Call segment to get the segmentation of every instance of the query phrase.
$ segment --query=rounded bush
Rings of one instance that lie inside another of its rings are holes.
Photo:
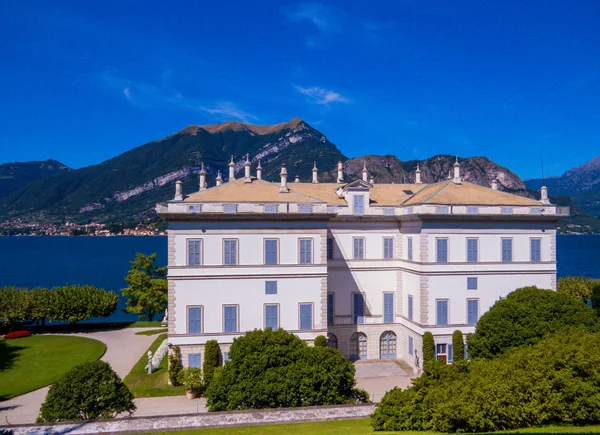
[[[210,384],[213,378],[215,369],[221,365],[222,356],[219,344],[216,340],[210,340],[206,342],[204,354],[203,369],[204,384],[207,386]]]
[[[319,346],[323,346],[323,347],[327,345],[327,340],[325,336],[321,335],[320,335],[316,337],[314,341],[314,346],[318,347]]]
[[[133,395],[107,362],[95,361],[79,365],[70,370],[63,378],[51,386],[47,396],[41,408],[38,422],[47,422],[85,420],[92,420],[100,418],[110,418],[119,413],[127,412],[131,415],[136,408],[133,402]]]
[[[13,331],[8,333],[3,337],[6,339],[14,339],[26,337],[30,336],[31,334],[29,331],[25,330],[19,330],[17,331]]]
[[[465,355],[464,354],[464,341],[462,332],[459,330],[455,330],[452,337],[453,351],[453,362],[464,360]]]

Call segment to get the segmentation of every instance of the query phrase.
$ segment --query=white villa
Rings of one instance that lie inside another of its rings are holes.
[[[233,157],[226,184],[218,173],[215,187],[207,188],[205,169],[201,170],[199,191],[184,197],[178,181],[174,200],[157,205],[157,212],[168,222],[168,324],[169,342],[180,346],[184,366],[200,366],[206,341],[218,340],[225,359],[233,339],[255,328],[283,328],[311,343],[317,335],[326,335],[329,343],[351,359],[399,358],[414,367],[421,358],[422,336],[428,330],[435,336],[437,356],[452,361],[451,336],[456,329],[470,334],[479,318],[497,300],[517,288],[530,285],[556,290],[556,222],[570,211],[549,203],[546,187],[542,188],[541,202],[499,191],[495,180],[491,189],[463,181],[458,161],[454,166],[454,177],[434,184],[421,183],[420,169],[416,171],[414,184],[379,184],[370,179],[365,167],[361,179],[345,183],[342,162],[338,164],[338,183],[319,183],[315,164],[312,181],[288,183],[286,166],[282,166],[280,185],[262,180],[260,163],[251,177],[251,162],[246,158],[244,178],[235,179]]]

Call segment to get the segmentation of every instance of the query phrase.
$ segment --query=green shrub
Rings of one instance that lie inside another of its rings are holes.
[[[116,308],[118,301],[118,295],[113,291],[106,291],[102,289],[87,285],[68,285],[61,287],[56,287],[51,290],[48,302],[49,306],[47,312],[47,316],[53,321],[64,321],[74,324],[80,321],[88,319],[92,317],[105,317],[110,315]]]
[[[354,388],[353,397],[352,399],[353,403],[371,403],[370,397],[369,393],[365,390],[360,388]]]
[[[453,361],[455,362],[464,360],[464,341],[462,332],[459,330],[455,330],[452,337],[453,351]]]
[[[204,387],[202,380],[202,370],[198,368],[194,367],[182,369],[179,374],[179,381],[186,389],[191,391],[199,395],[203,393]]]
[[[426,372],[435,361],[435,344],[433,334],[428,331],[423,334],[423,347],[422,351],[423,359],[423,368]]]
[[[469,335],[467,339],[470,358],[490,358],[498,356],[512,348],[534,344],[547,335],[574,326],[581,326],[591,330],[598,330],[598,317],[592,308],[566,294],[532,287],[526,287],[514,291],[505,298],[498,301],[479,320],[475,333]]]
[[[314,346],[326,346],[327,344],[327,340],[325,336],[321,335],[320,335],[316,337],[314,341]]]
[[[203,369],[204,383],[206,387],[211,383],[214,374],[214,370],[221,365],[221,360],[222,360],[220,347],[216,340],[210,340],[206,342],[204,356]]]
[[[48,422],[82,420],[92,420],[100,418],[110,418],[119,413],[127,412],[131,415],[136,408],[133,402],[133,395],[106,361],[95,361],[82,364],[73,368],[60,380],[51,386],[47,396],[40,410],[39,422]]]
[[[280,329],[275,331],[268,328],[264,330],[254,330],[234,340],[229,352],[229,362],[224,366],[216,370],[212,381],[206,392],[207,404],[210,411],[217,411],[251,409],[354,403],[364,396],[355,390],[354,367],[337,349],[319,346],[311,347],[295,335]]]
[[[482,359],[445,366],[435,366],[432,373],[413,380],[413,386],[405,390],[396,389],[388,392],[378,405],[372,417],[372,425],[375,430],[430,430],[444,432],[486,432],[549,425],[580,425],[599,424],[600,417],[600,334],[589,332],[583,329],[573,329],[550,335],[533,346],[521,348],[494,359]]]
[[[173,386],[180,386],[180,373],[183,368],[181,361],[181,357],[180,350],[179,346],[174,345],[171,349],[169,356],[169,380]]]
[[[582,276],[568,276],[559,278],[557,288],[557,292],[567,294],[587,304],[593,299],[594,288],[600,287],[600,279],[589,278]]]

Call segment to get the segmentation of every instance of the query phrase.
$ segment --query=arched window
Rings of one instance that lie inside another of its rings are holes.
[[[365,334],[361,332],[355,332],[350,339],[350,360],[367,359],[367,338]]]
[[[391,358],[397,358],[397,338],[395,333],[391,331],[385,331],[380,338],[380,359]]]
[[[338,347],[338,343],[336,335],[332,334],[333,333],[328,333],[327,336],[327,346],[333,348],[337,349]]]

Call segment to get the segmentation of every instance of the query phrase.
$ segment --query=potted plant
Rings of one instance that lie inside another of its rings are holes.
[[[202,394],[203,385],[202,382],[202,373],[201,369],[192,367],[183,369],[180,373],[180,381],[186,389],[186,396],[189,400],[193,399]]]

